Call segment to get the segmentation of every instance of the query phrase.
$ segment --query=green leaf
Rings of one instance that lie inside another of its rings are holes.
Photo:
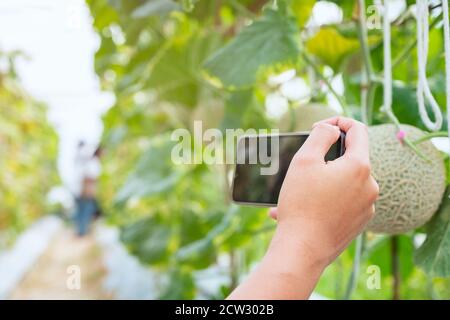
[[[90,6],[93,13],[95,13],[95,18],[93,24],[95,29],[101,31],[106,27],[113,23],[118,21],[119,17],[117,11],[111,6],[109,4],[107,0],[87,0],[87,2]]]
[[[171,151],[176,142],[170,140],[170,136],[164,135],[153,139],[150,145],[137,164],[136,168],[127,179],[126,183],[119,191],[115,200],[118,204],[127,201],[130,197],[137,198],[146,196],[150,196],[164,192],[170,189],[181,179],[185,172],[183,168],[173,166],[171,159]]]
[[[245,90],[243,91],[233,91],[227,98],[225,105],[225,113],[220,126],[221,130],[225,131],[226,129],[235,128],[240,128],[245,129],[252,128],[256,129],[261,128],[267,128],[269,125],[264,113],[264,107],[258,102],[253,90]]]
[[[136,9],[131,14],[132,18],[145,18],[154,15],[164,14],[174,10],[179,9],[179,5],[171,0],[148,0]]]
[[[138,257],[141,262],[148,264],[155,264],[165,262],[167,262],[170,256],[170,252],[168,248],[171,236],[171,229],[169,225],[164,224],[162,219],[158,216],[151,216],[144,219],[123,227],[121,231],[121,241],[126,245],[130,252]]]
[[[267,220],[267,209],[263,208],[231,205],[228,209],[221,222],[216,225],[206,236],[204,241],[208,241],[216,243],[217,245],[229,250],[235,247],[238,247],[251,241],[254,236]]]
[[[204,65],[207,73],[214,79],[217,78],[220,84],[226,87],[234,88],[251,86],[255,83],[258,73],[262,68],[277,64],[296,60],[299,53],[298,39],[299,34],[294,20],[281,14],[280,12],[272,10],[266,10],[261,18],[242,30],[237,37],[232,40],[224,47],[209,58]]]
[[[194,279],[192,273],[186,270],[178,268],[172,268],[168,273],[168,283],[165,287],[159,299],[166,300],[182,300],[180,299],[190,300],[194,299],[196,290]]]
[[[417,249],[415,256],[415,260],[418,265],[430,275],[434,277],[450,277],[450,193],[450,189],[448,189],[441,204],[440,208],[428,226],[427,231],[427,236],[426,240],[421,247]]]
[[[198,76],[198,72],[201,67],[201,63],[205,60],[207,56],[218,48],[220,41],[216,33],[200,34],[194,33],[182,41],[174,41],[167,50],[162,53],[162,56],[150,72],[149,79],[145,82],[146,87],[154,88],[160,100],[167,101],[180,104],[187,107],[192,107],[196,106],[203,91],[207,89],[207,86],[199,80],[203,78]]]
[[[216,253],[215,248],[212,241],[208,238],[205,238],[194,242],[179,249],[175,256],[178,263],[189,264],[189,266],[198,269],[203,269],[208,267],[215,261],[216,257]]]
[[[297,25],[302,29],[307,22],[311,15],[313,7],[316,2],[316,0],[291,0],[290,7],[291,11],[296,18],[297,21]]]
[[[307,41],[306,46],[308,52],[316,56],[324,63],[336,70],[338,70],[344,59],[359,49],[359,41],[355,38],[349,38],[342,36],[336,29],[329,27],[321,29],[311,38]]]
[[[231,251],[234,248],[239,247],[251,242],[257,232],[263,227],[264,223],[268,221],[266,208],[238,206],[233,213],[233,218],[228,235],[223,238],[221,245]]]

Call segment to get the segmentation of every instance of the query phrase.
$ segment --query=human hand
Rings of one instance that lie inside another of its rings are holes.
[[[316,124],[307,140],[294,157],[291,163],[281,189],[277,209],[271,211],[271,215],[278,220],[278,226],[269,248],[260,264],[239,287],[232,292],[227,299],[307,299],[313,290],[324,268],[335,259],[364,228],[374,214],[374,203],[378,195],[378,185],[370,174],[370,166],[367,127],[361,123],[344,117],[336,117]],[[346,152],[342,157],[326,163],[324,159],[327,152],[340,136],[340,130],[346,132]]]
[[[357,121],[341,117],[335,117],[315,124],[309,138],[293,158],[288,171],[280,193],[278,207],[270,211],[270,215],[278,220],[277,237],[283,239],[278,241],[295,243],[307,249],[311,256],[325,266],[333,261],[363,229],[373,216],[374,212],[374,203],[378,195],[378,185],[370,174],[370,165],[367,126]],[[346,132],[346,151],[344,155],[336,160],[325,163],[324,158],[331,145],[335,143],[340,135],[340,130]]]

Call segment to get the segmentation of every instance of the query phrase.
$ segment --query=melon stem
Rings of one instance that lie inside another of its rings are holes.
[[[404,143],[409,147],[423,160],[429,163],[431,162],[431,160],[419,150],[415,144],[407,137],[406,136],[403,140]],[[398,131],[402,130],[401,125],[398,119],[393,113],[392,111],[388,110],[384,110],[387,115],[396,127]]]
[[[439,137],[443,137],[447,138],[448,136],[448,132],[446,131],[436,131],[438,132],[433,132],[425,134],[425,135],[420,138],[416,139],[416,140],[412,142],[416,145],[429,140],[433,138]]]

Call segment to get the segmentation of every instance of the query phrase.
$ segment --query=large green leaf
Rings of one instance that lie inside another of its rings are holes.
[[[217,246],[221,246],[229,249],[251,241],[255,233],[268,221],[267,216],[267,209],[263,208],[231,205],[221,221],[213,228],[209,232],[204,239],[200,240],[200,242],[214,242]],[[198,244],[199,247],[206,246],[206,244],[202,245]]]
[[[148,264],[156,264],[166,262],[169,260],[171,251],[169,249],[169,244],[171,237],[171,227],[163,222],[160,216],[151,216],[147,218],[126,226],[121,231],[121,240],[127,247],[130,252],[138,257],[141,262]]]
[[[426,240],[416,252],[415,259],[416,263],[430,275],[436,277],[450,277],[450,197],[450,188],[446,193],[440,208],[431,222],[428,227],[427,236]]]
[[[220,40],[216,34],[212,33],[205,34],[194,34],[181,41],[174,41],[167,49],[163,48],[161,57],[149,72],[149,77],[145,84],[146,86],[155,90],[160,100],[167,101],[180,104],[187,107],[195,107],[203,91],[208,88],[198,73],[201,68],[201,64],[209,54],[216,50],[220,44]]]
[[[245,90],[241,91],[233,91],[227,98],[225,106],[225,114],[220,125],[221,130],[240,128],[245,129],[252,128],[256,129],[269,127],[269,123],[265,115],[265,111],[262,105],[255,96],[254,90]]]
[[[281,62],[296,61],[299,51],[299,34],[294,19],[286,16],[277,11],[271,10],[266,10],[263,16],[244,29],[229,43],[208,59],[205,64],[205,68],[208,74],[213,78],[217,78],[223,86],[235,88],[252,86],[257,78],[257,73],[264,67],[268,67]]]
[[[170,136],[164,135],[153,139],[150,145],[137,164],[135,170],[131,173],[123,187],[119,191],[115,200],[118,204],[126,201],[130,198],[138,198],[158,194],[166,191],[172,188],[182,177],[185,172],[184,167],[178,166],[174,166],[171,160],[171,155],[172,149],[176,142],[170,140]]]
[[[359,41],[355,38],[348,38],[341,35],[338,31],[331,27],[322,28],[322,29],[306,42],[306,47],[308,52],[319,58],[324,63],[336,70],[339,68],[343,60],[351,54],[355,52],[359,49]]]
[[[212,241],[208,238],[204,238],[204,239],[197,241],[183,247],[178,250],[175,256],[178,263],[188,264],[191,268],[200,269],[206,268],[214,262],[216,258],[216,251]]]

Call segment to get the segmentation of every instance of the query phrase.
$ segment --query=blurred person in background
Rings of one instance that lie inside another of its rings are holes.
[[[78,187],[75,195],[76,199],[76,209],[74,217],[78,236],[83,236],[87,234],[91,223],[95,217],[99,216],[100,209],[96,199],[97,187],[97,181],[101,171],[100,158],[102,154],[102,147],[99,145],[92,155],[86,154],[84,142],[80,142],[77,151],[75,159],[75,169],[77,176],[77,183]]]

